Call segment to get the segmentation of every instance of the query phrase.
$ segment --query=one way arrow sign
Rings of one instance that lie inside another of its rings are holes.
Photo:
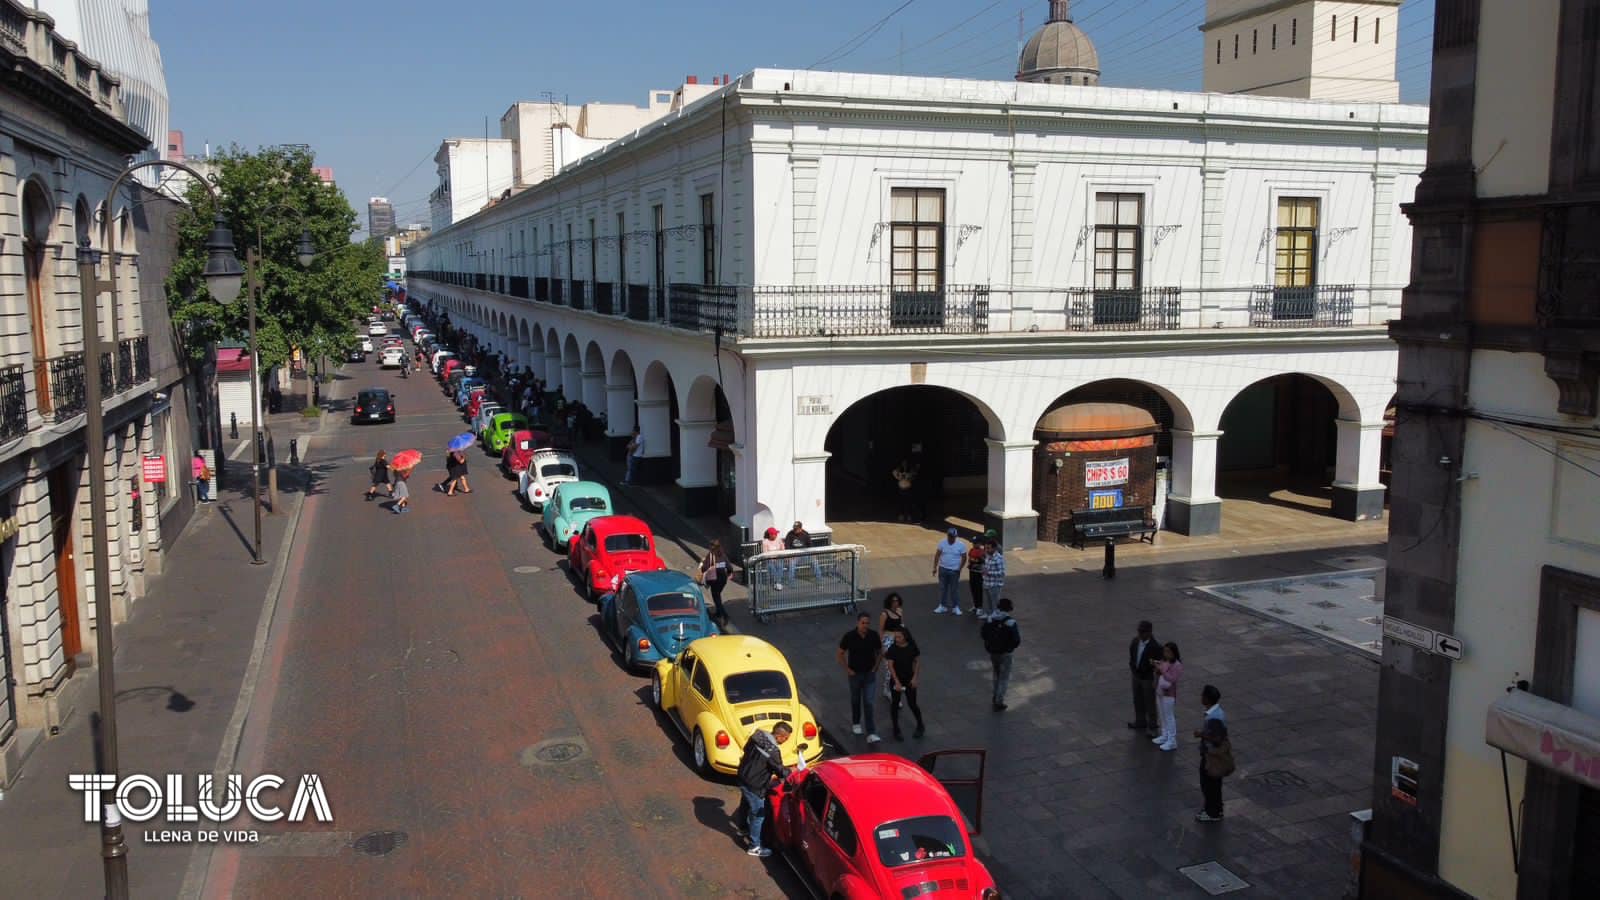
[[[1442,633],[1436,633],[1432,651],[1436,654],[1455,660],[1460,660],[1462,656],[1462,643],[1453,636]]]

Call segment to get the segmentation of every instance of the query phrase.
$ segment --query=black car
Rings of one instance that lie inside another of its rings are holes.
[[[396,422],[394,398],[387,390],[379,388],[369,388],[359,392],[356,398],[352,416],[352,424]]]
[[[347,359],[351,362],[366,362],[367,353],[359,347],[355,347],[348,352]]]

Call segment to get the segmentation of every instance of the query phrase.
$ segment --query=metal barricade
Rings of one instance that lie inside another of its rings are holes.
[[[841,611],[853,613],[866,598],[868,590],[863,546],[855,544],[835,544],[758,554],[747,558],[745,564],[750,610],[758,622],[767,623],[778,613],[840,606]]]

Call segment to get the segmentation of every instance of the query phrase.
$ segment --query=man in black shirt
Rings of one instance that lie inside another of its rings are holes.
[[[924,722],[917,699],[918,679],[920,672],[920,652],[905,629],[893,631],[894,642],[884,653],[885,660],[889,663],[893,690],[891,712],[894,739],[904,740],[899,723],[900,708],[903,701],[909,706],[917,724],[913,737],[920,738],[924,735]]]
[[[810,548],[812,541],[811,536],[804,528],[801,521],[796,520],[791,529],[784,537],[783,542],[784,548],[788,550],[798,550]],[[796,581],[800,557],[788,559],[787,564],[785,581],[791,583]],[[819,566],[813,557],[810,565],[814,579],[820,578]]]
[[[865,612],[858,616],[856,627],[841,638],[837,655],[840,664],[846,671],[849,679],[852,715],[852,732],[858,735],[866,733],[868,743],[873,744],[882,740],[875,732],[872,695],[876,680],[876,674],[883,650],[879,633],[870,628],[870,618]]]

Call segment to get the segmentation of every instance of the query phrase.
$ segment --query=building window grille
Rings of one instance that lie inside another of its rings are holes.
[[[716,250],[714,208],[714,194],[708,193],[700,196],[701,220],[701,232],[703,284],[716,284]]]
[[[942,286],[944,243],[945,191],[941,189],[894,189],[891,193],[891,208],[892,286],[899,290],[938,291]]]

